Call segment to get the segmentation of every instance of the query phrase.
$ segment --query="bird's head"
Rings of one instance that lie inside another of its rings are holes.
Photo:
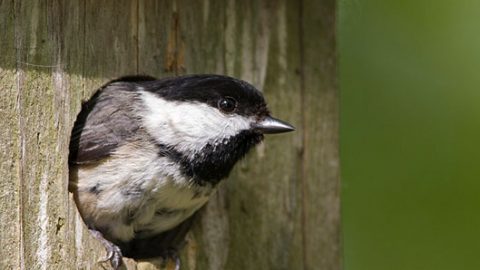
[[[191,164],[208,165],[210,170],[222,171],[218,177],[222,178],[226,176],[237,160],[246,154],[248,150],[261,141],[264,134],[288,132],[295,130],[292,126],[271,116],[261,92],[246,82],[225,76],[215,75],[192,75],[153,81],[148,81],[143,84],[140,97],[143,102],[143,118],[144,126],[157,143],[175,151]]]

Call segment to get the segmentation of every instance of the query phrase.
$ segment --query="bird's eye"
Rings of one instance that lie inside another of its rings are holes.
[[[230,97],[226,97],[221,99],[218,101],[218,107],[221,111],[225,113],[229,113],[233,112],[236,108],[237,107],[237,103],[236,100]]]

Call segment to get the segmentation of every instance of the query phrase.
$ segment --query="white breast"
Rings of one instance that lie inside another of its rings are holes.
[[[184,186],[179,186],[173,181],[167,180],[165,184],[152,191],[153,196],[150,199],[150,203],[147,204],[135,214],[135,218],[132,224],[137,237],[143,237],[156,234],[173,228],[178,225],[189,217],[207,202],[212,191],[212,188],[203,188]]]
[[[213,190],[211,186],[202,187],[194,184],[190,180],[183,177],[180,172],[179,166],[166,158],[158,157],[157,148],[152,148],[150,152],[145,145],[140,152],[138,146],[134,148],[128,146],[122,147],[108,160],[95,166],[83,166],[78,169],[78,183],[76,189],[78,193],[77,204],[84,218],[89,225],[96,228],[103,228],[111,238],[123,241],[128,241],[135,237],[141,237],[159,233],[173,228],[189,217],[206,203]]]

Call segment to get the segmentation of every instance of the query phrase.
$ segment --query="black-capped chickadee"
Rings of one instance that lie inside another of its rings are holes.
[[[124,77],[110,82],[99,89],[89,101],[84,104],[73,129],[70,146],[70,182],[69,189],[73,194],[81,216],[94,236],[104,244],[113,268],[118,269],[122,263],[122,255],[136,259],[161,256],[174,258],[179,265],[176,251],[181,245],[190,226],[193,214],[206,203],[219,182],[228,176],[235,163],[264,138],[263,134],[288,132],[295,130],[291,125],[271,117],[261,92],[246,82],[225,76],[215,75],[192,75],[161,79],[143,76]]]

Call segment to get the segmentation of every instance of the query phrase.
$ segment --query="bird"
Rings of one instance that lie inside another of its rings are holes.
[[[197,74],[163,78],[159,79],[145,75],[125,76],[111,81],[100,87],[88,101],[84,102],[72,129],[69,152],[69,190],[73,196],[81,217],[93,236],[105,246],[107,253],[104,263],[109,261],[114,270],[122,266],[122,256],[136,259],[158,257],[175,260],[176,270],[180,265],[178,251],[185,243],[184,239],[198,212],[207,202],[221,180],[227,178],[235,164],[264,139],[264,135],[294,131],[294,127],[286,122],[272,117],[262,93],[249,83],[229,76],[210,74]]]

